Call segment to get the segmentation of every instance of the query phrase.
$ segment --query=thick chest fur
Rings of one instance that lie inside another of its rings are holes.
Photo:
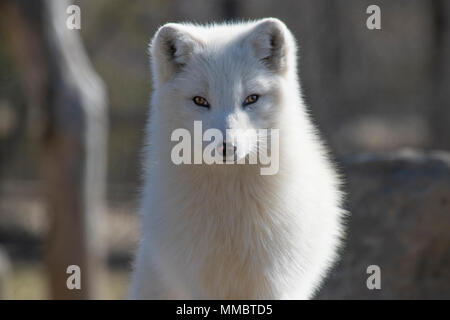
[[[184,283],[186,292],[195,292],[196,297],[237,298],[251,297],[258,298],[271,298],[277,296],[277,289],[283,280],[276,276],[281,271],[285,275],[291,271],[283,270],[287,265],[286,260],[295,255],[291,235],[295,230],[294,212],[290,211],[274,189],[273,182],[249,179],[236,176],[227,181],[204,178],[202,184],[194,186],[179,182],[168,186],[176,196],[159,207],[160,212],[154,212],[158,219],[153,220],[152,229],[159,247],[161,262],[179,278],[178,283]]]

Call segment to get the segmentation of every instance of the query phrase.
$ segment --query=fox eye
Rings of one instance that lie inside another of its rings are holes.
[[[192,99],[195,104],[199,106],[209,108],[210,106],[208,102],[205,98],[198,96],[196,96]]]
[[[259,96],[255,94],[251,94],[253,95],[249,95],[244,101],[243,105],[246,106],[254,103],[258,100]]]

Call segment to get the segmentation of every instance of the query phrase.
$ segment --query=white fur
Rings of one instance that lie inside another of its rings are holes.
[[[338,177],[306,112],[297,77],[295,40],[284,24],[277,19],[269,18],[254,22],[203,26],[188,24],[168,24],[159,29],[152,42],[151,49],[154,89],[147,131],[147,144],[145,162],[145,182],[142,192],[141,214],[143,222],[141,243],[139,247],[130,293],[131,299],[157,299],[176,298],[199,299],[308,299],[312,296],[336,258],[341,235],[341,219],[343,215]],[[170,134],[176,128],[192,128],[194,120],[202,120],[204,128],[280,128],[280,167],[277,175],[261,176],[257,165],[173,165],[170,156],[171,147]],[[260,93],[259,101],[244,110],[241,103],[248,94]],[[195,96],[206,97],[212,106],[209,110],[195,105],[191,100]]]

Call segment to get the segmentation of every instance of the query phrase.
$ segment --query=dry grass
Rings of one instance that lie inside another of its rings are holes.
[[[18,299],[33,300],[50,299],[48,283],[48,278],[43,265],[35,263],[36,264],[21,264],[14,266],[7,276],[5,278],[3,299],[14,300]],[[104,294],[100,299],[123,299],[126,297],[126,293],[128,282],[128,273],[121,270],[108,270],[106,276],[106,287],[101,290]]]

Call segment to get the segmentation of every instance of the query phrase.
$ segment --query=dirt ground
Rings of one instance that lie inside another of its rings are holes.
[[[12,270],[5,279],[3,291],[3,299],[10,300],[22,299],[31,300],[49,299],[50,296],[48,288],[48,276],[43,265],[39,263],[19,263],[14,265]],[[111,270],[111,269],[107,271],[106,278],[106,284],[105,288],[102,288],[102,299],[125,299],[128,285],[129,272],[118,269]]]

